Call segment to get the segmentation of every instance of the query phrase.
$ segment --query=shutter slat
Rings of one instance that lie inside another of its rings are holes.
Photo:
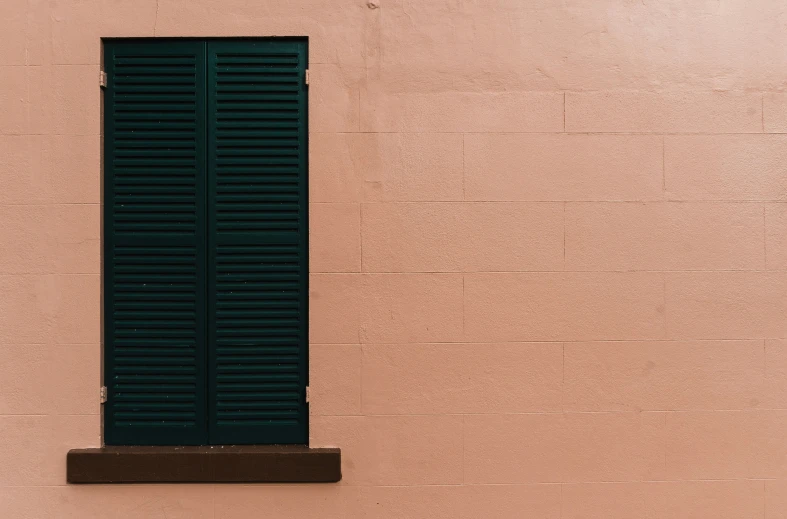
[[[108,396],[105,412],[105,438],[108,445],[181,445],[207,443],[204,322],[205,316],[205,259],[204,44],[196,42],[161,43],[117,42],[105,44],[105,59],[108,82],[105,98],[105,353]]]
[[[306,123],[306,95],[303,80],[306,63],[305,44],[293,42],[217,42],[208,44],[208,138],[209,302],[208,307],[209,341],[213,346],[209,354],[209,406],[211,442],[218,443],[307,443],[308,412],[304,394],[307,378],[307,272]]]

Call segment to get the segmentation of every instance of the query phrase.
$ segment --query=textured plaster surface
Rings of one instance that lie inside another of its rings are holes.
[[[460,518],[642,518],[787,519],[787,5],[781,0],[134,0],[3,0],[0,8],[0,297],[0,517],[14,519]],[[344,480],[335,486],[66,486],[66,450],[100,445],[101,264],[100,37],[265,36],[310,37],[311,445],[342,447]]]

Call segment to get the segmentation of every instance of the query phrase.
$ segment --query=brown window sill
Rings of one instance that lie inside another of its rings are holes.
[[[72,483],[309,483],[338,482],[341,478],[340,449],[334,448],[311,449],[304,446],[216,446],[182,447],[147,447],[117,446],[101,448],[70,450],[67,455],[67,482]]]

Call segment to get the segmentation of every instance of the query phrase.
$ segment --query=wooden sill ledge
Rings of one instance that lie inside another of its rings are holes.
[[[323,483],[338,482],[341,478],[341,456],[339,448],[323,448],[311,449],[305,446],[203,446],[169,447],[115,446],[100,448],[70,450],[67,455],[67,482],[72,483],[92,483],[96,484],[119,483]]]

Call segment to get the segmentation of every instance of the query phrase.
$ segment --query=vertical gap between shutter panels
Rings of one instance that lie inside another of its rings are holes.
[[[203,354],[205,381],[204,389],[205,393],[204,407],[205,413],[205,438],[208,445],[213,444],[210,434],[210,424],[211,416],[210,412],[211,400],[210,386],[211,382],[210,356],[209,351],[212,346],[209,342],[210,336],[209,329],[210,317],[209,293],[211,289],[208,282],[208,273],[210,257],[210,230],[209,225],[210,217],[209,213],[210,209],[208,192],[212,185],[208,182],[209,156],[208,152],[209,146],[209,120],[208,85],[209,77],[208,73],[209,51],[207,40],[203,40],[201,44],[203,48],[203,58],[200,63],[203,68],[203,113],[204,119],[203,126],[205,134],[202,154],[204,159],[203,181],[205,186],[203,194],[203,202],[204,206],[203,239],[204,250],[203,257],[204,266],[203,271],[204,285],[203,309],[204,307],[202,331],[205,343]]]

